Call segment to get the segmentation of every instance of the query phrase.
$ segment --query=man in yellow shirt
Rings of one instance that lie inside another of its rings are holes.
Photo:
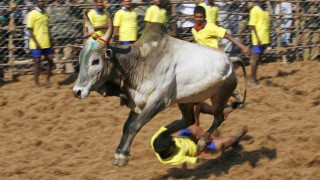
[[[94,0],[96,8],[90,10],[87,15],[88,15],[89,19],[92,24],[95,31],[98,35],[103,36],[106,32],[108,28],[108,18],[109,18],[108,14],[105,10],[104,1],[102,0]]]
[[[194,11],[195,26],[192,29],[192,33],[196,42],[200,44],[208,46],[214,48],[218,48],[218,38],[225,38],[227,39],[237,46],[242,50],[243,54],[248,55],[250,54],[250,49],[235,39],[232,35],[228,34],[226,29],[220,27],[213,23],[209,23],[206,19],[206,13],[205,9],[201,6],[197,6]]]
[[[199,6],[201,6],[205,8],[206,14],[206,18],[207,22],[212,23],[218,24],[219,19],[218,16],[219,7],[214,4],[214,0],[205,0],[204,2],[199,4]]]
[[[137,39],[138,33],[138,28],[137,13],[132,9],[131,0],[122,0],[121,5],[122,3],[122,5],[121,9],[116,12],[114,16],[114,23],[113,21],[114,27],[114,36],[116,40],[119,40],[121,45],[125,45],[134,43]]]
[[[46,86],[51,88],[52,84],[50,82],[51,71],[53,66],[52,54],[54,53],[53,48],[52,50],[50,41],[49,20],[49,16],[45,11],[45,4],[44,0],[37,0],[36,3],[37,6],[30,12],[28,17],[27,28],[30,34],[29,45],[29,47],[33,55],[34,61],[35,87],[40,87],[39,81],[39,77],[40,73],[39,66],[41,56],[44,55],[46,60],[48,61],[48,64],[46,69],[47,73],[47,79]]]
[[[160,128],[156,134],[154,134],[151,140],[151,146],[155,153],[159,161],[164,164],[169,164],[176,165],[181,164],[186,162],[191,163],[196,163],[201,161],[202,159],[198,158],[199,152],[197,152],[197,146],[196,144],[205,132],[203,128],[193,125],[185,129],[181,130],[176,137],[173,138],[167,131],[167,127]],[[241,133],[235,136],[224,137],[220,138],[215,138],[211,135],[208,140],[205,151],[203,153],[217,152],[223,149],[226,149],[239,143],[240,139],[246,134],[248,130],[246,126],[244,126]]]
[[[153,0],[153,5],[148,8],[145,15],[145,19],[143,19],[147,22],[147,26],[149,22],[153,23],[163,23],[163,24],[168,22],[167,13],[166,9],[163,8],[163,5],[162,0]]]
[[[265,6],[265,1],[263,0],[257,0],[257,1],[256,5],[252,8],[250,12],[250,16],[249,25],[251,29],[252,38],[253,52],[252,66],[251,77],[252,85],[258,85],[257,76],[258,63],[262,54],[267,47],[270,42],[270,22],[269,13]]]

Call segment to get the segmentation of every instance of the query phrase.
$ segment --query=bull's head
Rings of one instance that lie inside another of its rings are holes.
[[[75,85],[73,89],[74,96],[79,98],[83,98],[87,97],[92,90],[97,90],[107,79],[107,74],[110,74],[110,67],[106,67],[109,65],[105,59],[109,57],[106,54],[106,47],[112,36],[113,29],[112,20],[109,14],[109,22],[108,20],[109,27],[106,33],[103,37],[100,37],[95,34],[94,29],[90,21],[86,18],[85,20],[88,27],[88,32],[90,36],[84,45],[80,53],[79,60],[80,67],[80,71]]]

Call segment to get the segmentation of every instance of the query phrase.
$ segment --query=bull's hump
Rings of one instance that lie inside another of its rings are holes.
[[[141,57],[145,58],[146,57],[152,52],[154,52],[151,50],[156,50],[158,46],[158,42],[157,41],[153,41],[149,43],[143,43],[139,48]]]

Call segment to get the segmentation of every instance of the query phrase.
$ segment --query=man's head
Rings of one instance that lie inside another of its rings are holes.
[[[131,0],[122,0],[121,5],[122,3],[122,6],[129,10],[130,8],[131,10],[131,4],[132,6]]]
[[[39,8],[44,9],[45,5],[45,0],[36,0],[36,4]]]
[[[264,5],[265,4],[265,0],[256,0],[256,4],[257,3],[261,5]]]
[[[100,11],[103,11],[105,7],[104,6],[104,0],[94,0],[96,8]]]
[[[159,154],[162,159],[165,159],[171,156],[174,151],[176,146],[174,141],[171,135],[170,135],[165,132],[163,132],[157,137],[153,143],[154,150]]]
[[[161,5],[162,4],[162,0],[153,0],[154,5]]]
[[[206,18],[206,14],[205,9],[201,6],[197,6],[194,11],[194,18],[195,22],[197,25],[201,25],[205,20]]]

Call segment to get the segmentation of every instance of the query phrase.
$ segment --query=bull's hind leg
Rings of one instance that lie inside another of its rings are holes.
[[[213,123],[207,132],[202,136],[198,142],[198,152],[200,152],[204,150],[209,136],[219,127],[224,120],[225,119],[224,114],[228,112],[224,112],[225,108],[225,107],[235,88],[237,82],[232,78],[230,79],[229,79],[221,86],[218,94],[211,97],[210,99],[212,103],[213,113],[214,119]]]
[[[168,134],[171,134],[180,130],[186,128],[195,123],[195,121],[193,107],[194,106],[193,103],[190,103],[186,104],[178,104],[178,105],[183,117],[182,118],[181,120],[177,120],[173,122],[166,126]]]

